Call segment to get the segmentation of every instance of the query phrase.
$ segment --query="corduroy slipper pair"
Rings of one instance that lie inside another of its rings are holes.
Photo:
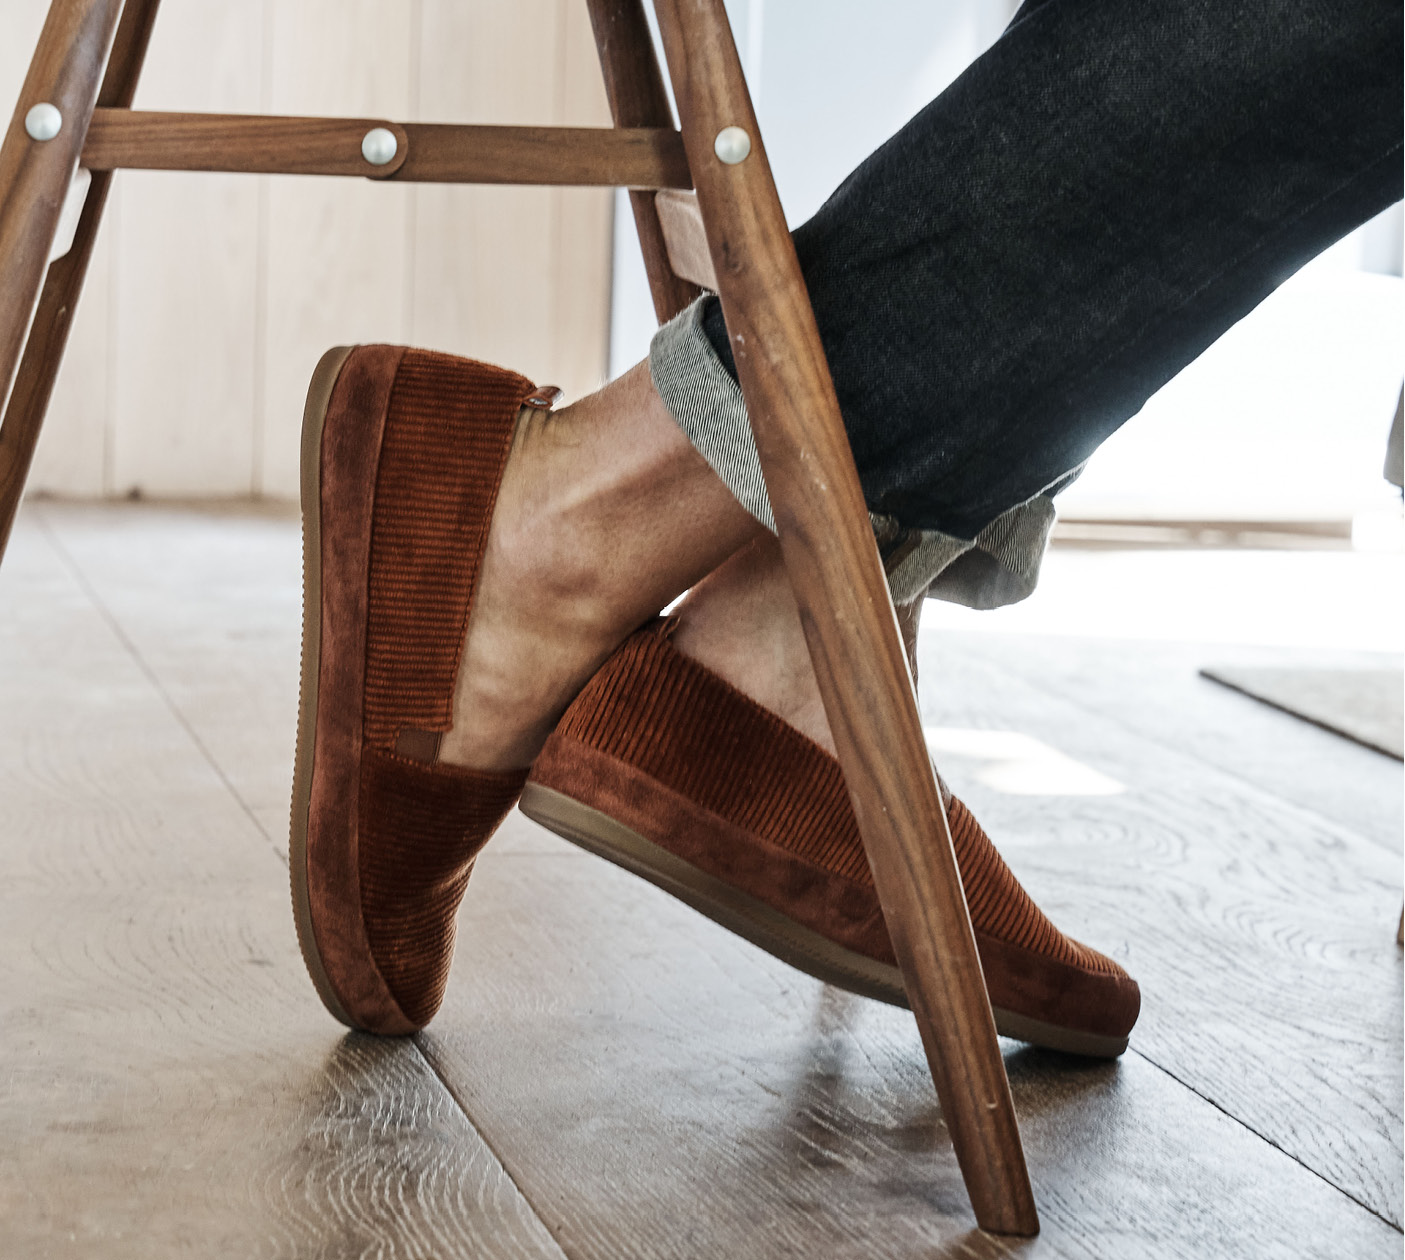
[[[290,857],[295,918],[304,958],[323,1004],[348,1026],[382,1034],[407,1034],[426,1025],[442,1001],[453,951],[455,917],[476,856],[520,796],[523,812],[570,840],[632,870],[773,954],[825,981],[901,1006],[906,998],[838,763],[813,742],[670,644],[670,622],[661,619],[631,635],[573,702],[530,772],[479,772],[437,762],[438,739],[450,728],[459,659],[501,478],[522,409],[551,407],[553,393],[499,367],[412,348],[368,346],[331,350],[319,363],[309,391],[303,429],[304,620],[301,698],[293,793]],[[997,1027],[1005,1035],[1081,1055],[1121,1054],[1140,1007],[1137,985],[1115,962],[1061,934],[1021,888],[969,811],[953,797],[948,814]]]

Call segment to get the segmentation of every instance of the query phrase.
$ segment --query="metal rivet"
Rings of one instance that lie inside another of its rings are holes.
[[[372,165],[383,166],[394,160],[398,150],[398,142],[394,133],[385,127],[376,127],[368,131],[362,140],[361,151],[364,159]]]
[[[749,155],[751,147],[750,137],[744,129],[736,126],[728,126],[719,131],[715,139],[714,148],[716,155],[723,163],[731,165],[739,164]]]
[[[51,140],[59,134],[62,126],[62,116],[59,110],[52,104],[45,102],[34,105],[25,115],[25,130],[32,139],[40,142]]]

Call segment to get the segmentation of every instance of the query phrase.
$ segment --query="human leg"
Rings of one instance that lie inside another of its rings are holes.
[[[673,424],[641,363],[600,391],[558,411],[528,411],[519,421],[492,518],[456,684],[453,725],[438,747],[440,761],[495,770],[530,765],[566,705],[626,635],[719,565],[761,529],[737,504]]]
[[[936,100],[859,167],[795,237],[869,507],[912,529],[970,541],[1001,514],[1056,484],[1168,379],[1310,257],[1400,196],[1400,7],[1374,0],[1344,5],[1261,0],[1246,5],[1046,0],[1024,8],[1006,35]],[[663,331],[651,357],[665,401],[687,431],[703,430],[732,466],[721,470],[745,503],[760,481],[746,452],[745,412],[735,388],[722,312],[714,298]],[[933,561],[951,563],[948,546]]]
[[[978,67],[963,120],[960,84],[859,171],[796,237],[871,509],[923,530],[971,539],[1069,472],[1152,392],[1305,259],[1399,195],[1397,13],[1363,5],[1325,36],[1324,15],[1260,5],[1250,17],[1184,6],[1134,12],[1053,0],[1022,13],[1000,54],[1017,60],[1014,76]],[[877,908],[842,882],[864,874],[855,832],[838,822],[847,805],[803,736],[823,747],[829,735],[783,574],[760,541],[713,573],[682,605],[675,627],[638,636],[597,677],[568,713],[536,766],[524,810],[651,879],[782,957],[832,981],[877,994],[882,986],[865,970],[887,939],[862,941]],[[979,859],[968,812],[951,802],[959,856],[993,1000],[1029,1020],[1020,1034],[1091,1053],[1113,1053],[1136,1015],[1135,986],[1105,959],[1071,947],[1009,881],[1004,865]],[[655,342],[653,372],[671,412],[758,520],[770,516],[758,467],[748,457],[746,415],[726,362],[730,351],[715,300],[687,314]],[[1037,86],[1046,98],[1054,63],[1076,84],[1056,98],[1063,132],[1027,108]],[[1168,125],[1152,97],[1193,85],[1202,89]],[[702,731],[675,704],[683,692],[722,717]],[[992,160],[980,106],[1007,124]],[[1150,64],[1159,76],[1117,96],[1120,78]],[[760,753],[769,741],[795,753],[784,773]],[[771,728],[744,700],[785,718],[786,729]],[[1149,126],[1169,144],[1141,155]],[[716,786],[745,780],[752,788],[743,799]],[[713,371],[692,371],[688,358],[712,355]],[[623,732],[637,728],[656,732],[645,746]],[[717,753],[740,741],[746,755]]]

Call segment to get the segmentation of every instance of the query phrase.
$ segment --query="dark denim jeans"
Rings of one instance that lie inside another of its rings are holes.
[[[908,525],[971,538],[1000,513],[1055,483],[1144,405],[1147,398],[1306,261],[1402,196],[1402,7],[1392,0],[1028,0],[1001,39],[949,88],[862,164],[794,236],[869,506]],[[703,320],[708,339],[735,377],[720,308],[714,298]]]

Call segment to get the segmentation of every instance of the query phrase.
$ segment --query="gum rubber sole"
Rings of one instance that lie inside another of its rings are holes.
[[[561,837],[647,880],[732,932],[815,979],[904,1009],[909,1006],[899,969],[849,950],[681,859],[606,814],[552,788],[529,781],[518,805],[523,814]],[[1073,1030],[994,1007],[996,1030],[1003,1036],[1071,1054],[1112,1059],[1125,1051],[1128,1039]]]
[[[300,489],[303,541],[303,618],[298,727],[291,808],[289,861],[294,919],[303,959],[318,995],[329,1012],[346,1027],[358,1027],[345,1010],[326,973],[315,940],[307,875],[307,839],[312,787],[320,663],[321,589],[320,471],[323,424],[337,380],[354,347],[340,346],[326,352],[317,365],[307,393],[302,429]]]

